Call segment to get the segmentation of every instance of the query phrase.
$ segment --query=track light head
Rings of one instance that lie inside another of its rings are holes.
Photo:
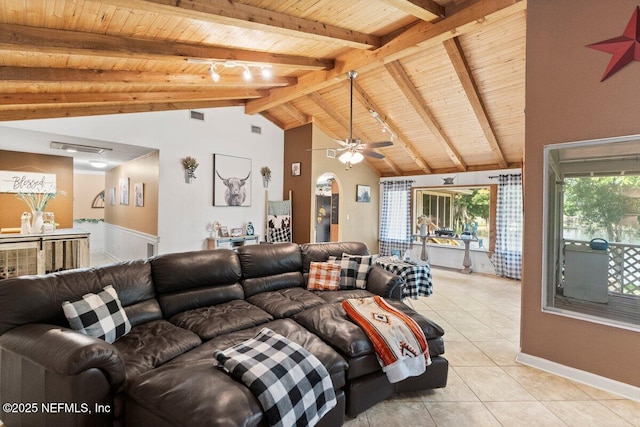
[[[216,66],[215,64],[211,64],[209,71],[209,74],[211,78],[214,82],[219,82],[221,77],[216,71]]]

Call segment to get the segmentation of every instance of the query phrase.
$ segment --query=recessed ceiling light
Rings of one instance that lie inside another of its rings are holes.
[[[105,161],[98,161],[92,160],[88,162],[94,167],[97,168],[104,168],[109,164]]]

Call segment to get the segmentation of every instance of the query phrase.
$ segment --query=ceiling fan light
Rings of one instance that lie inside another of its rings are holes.
[[[364,158],[363,154],[359,152],[356,152],[352,154],[351,161],[349,161],[353,164],[356,164],[362,161]]]
[[[353,156],[351,152],[350,151],[346,151],[338,157],[338,160],[344,164],[349,163],[347,162],[352,162],[352,158]]]

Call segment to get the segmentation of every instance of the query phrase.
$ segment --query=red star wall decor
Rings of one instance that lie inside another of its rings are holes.
[[[640,61],[640,23],[639,18],[640,6],[637,6],[624,31],[623,35],[615,38],[588,45],[587,47],[613,54],[603,76],[601,82],[605,80],[612,75],[634,60]]]

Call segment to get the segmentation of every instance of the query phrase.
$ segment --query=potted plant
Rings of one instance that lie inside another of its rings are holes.
[[[191,183],[194,178],[196,180],[195,171],[199,165],[196,159],[190,156],[188,156],[182,159],[182,164],[185,170],[185,179],[186,183]]]
[[[264,188],[267,188],[269,183],[271,179],[271,171],[269,167],[267,166],[263,166],[260,170],[263,180],[263,184]]]

